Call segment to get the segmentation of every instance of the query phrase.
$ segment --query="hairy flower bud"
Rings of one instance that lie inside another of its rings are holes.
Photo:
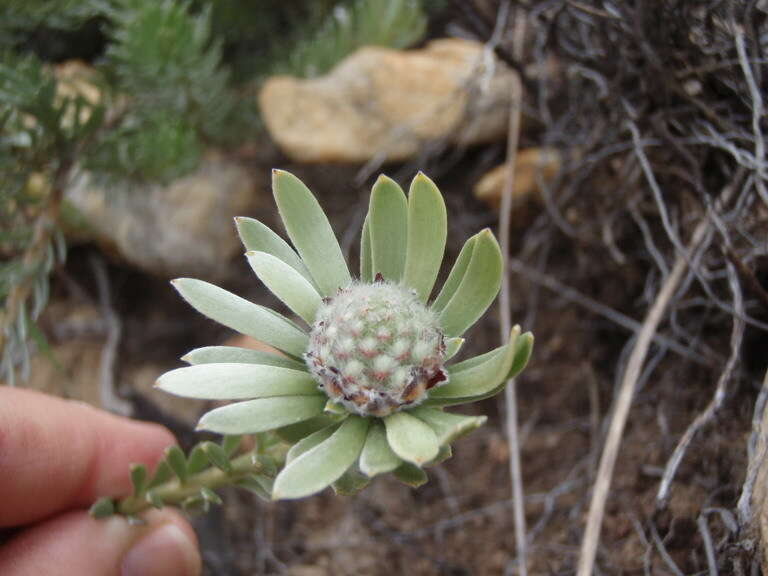
[[[413,291],[400,285],[380,281],[372,284],[353,284],[341,290],[331,299],[326,299],[318,311],[310,336],[308,349],[305,358],[309,370],[329,397],[353,412],[365,416],[383,416],[423,401],[428,389],[447,381],[447,375],[443,368],[445,353],[444,339],[435,314],[421,303]]]

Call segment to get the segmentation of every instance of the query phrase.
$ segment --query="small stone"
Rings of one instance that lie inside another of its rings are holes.
[[[513,206],[519,207],[537,198],[540,191],[539,179],[548,184],[552,182],[561,168],[561,156],[557,150],[550,148],[528,148],[518,152],[515,164],[515,170],[512,191]],[[474,187],[474,196],[498,210],[500,204],[506,175],[506,164],[502,164],[484,175]]]

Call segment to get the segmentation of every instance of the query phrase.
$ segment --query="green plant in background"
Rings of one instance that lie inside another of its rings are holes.
[[[0,48],[12,48],[26,44],[35,33],[57,31],[73,31],[80,28],[106,5],[107,0],[28,0],[22,1],[6,0],[0,4]],[[44,52],[57,52],[59,46],[46,46]]]
[[[113,6],[104,13],[109,16],[108,34],[110,41],[101,67],[122,117],[112,130],[104,134],[92,156],[87,159],[86,167],[94,172],[133,180],[167,181],[194,169],[205,145],[233,143],[242,139],[244,132],[250,125],[230,86],[228,69],[222,63],[220,42],[211,36],[210,9],[193,14],[187,2],[137,0],[113,0]]]
[[[56,76],[54,69],[30,53],[22,56],[10,50],[0,55],[0,269],[0,378],[13,385],[19,365],[26,376],[31,342],[45,349],[45,339],[34,323],[47,302],[49,289],[48,277],[55,264],[62,261],[66,252],[60,225],[66,207],[63,203],[65,189],[77,167],[114,182],[130,180],[167,181],[194,168],[205,144],[225,141],[216,134],[229,129],[235,108],[217,46],[210,40],[208,11],[193,15],[187,3],[147,0],[93,1],[89,2],[9,3],[0,7],[6,44],[24,43],[26,27],[77,27],[89,18],[110,16],[110,41],[102,71],[92,70],[87,78],[71,82]]]
[[[112,14],[114,39],[108,58],[114,91],[95,70],[87,84],[62,81],[51,68],[33,55],[20,55],[9,50],[0,56],[0,303],[0,378],[13,385],[18,366],[26,376],[31,342],[45,349],[46,343],[35,322],[47,302],[49,289],[48,277],[55,264],[62,261],[66,252],[60,228],[65,188],[78,165],[115,180],[134,178],[164,180],[194,168],[205,135],[213,137],[213,123],[224,123],[229,102],[216,48],[207,46],[207,16],[188,13],[186,5],[140,0],[119,2],[55,2],[61,13],[40,2],[4,4],[0,12],[6,18],[0,26],[14,32],[3,38],[10,45],[24,41],[24,26],[76,26],[96,14]],[[206,84],[205,91],[191,79]]]
[[[31,338],[44,346],[42,336],[33,324],[48,300],[48,275],[54,265],[64,258],[63,240],[58,228],[63,190],[75,161],[102,125],[103,110],[76,91],[66,96],[58,92],[56,78],[33,57],[21,58],[6,54],[0,60],[0,256],[0,300],[3,304],[0,314],[0,377],[13,384],[16,366],[20,364],[25,372],[29,354],[28,343]]]
[[[466,242],[440,292],[429,301],[442,262],[447,234],[446,207],[438,188],[422,173],[413,178],[408,197],[394,181],[381,175],[373,187],[362,235],[360,277],[353,280],[328,220],[314,196],[300,180],[285,171],[273,171],[273,192],[292,247],[258,220],[239,218],[237,224],[249,264],[262,282],[307,325],[307,329],[281,315],[201,280],[177,279],[172,284],[196,310],[230,328],[273,346],[280,354],[230,347],[207,347],[194,350],[182,358],[191,365],[161,375],[156,385],[166,392],[190,398],[237,401],[206,413],[197,428],[226,435],[256,435],[256,449],[229,461],[227,448],[218,447],[210,469],[195,476],[179,462],[176,478],[164,484],[155,479],[145,487],[143,471],[134,494],[121,502],[100,501],[94,512],[132,514],[152,504],[184,502],[190,498],[211,502],[210,490],[228,481],[254,486],[274,499],[303,498],[331,486],[339,493],[353,493],[367,485],[373,476],[389,473],[415,487],[428,480],[423,468],[449,458],[453,439],[483,424],[486,418],[445,412],[446,407],[478,401],[498,393],[527,364],[534,338],[515,326],[506,344],[483,355],[448,365],[463,343],[462,334],[481,317],[499,292],[503,256],[490,230],[481,231]],[[266,470],[264,458],[277,465]]]
[[[316,76],[326,72],[348,55],[363,46],[383,46],[395,48],[406,48],[418,42],[423,36],[426,29],[427,19],[420,2],[416,0],[358,0],[348,3],[338,3],[327,15],[316,30],[302,36],[288,52],[289,56],[285,63],[275,66],[276,71],[306,77]]]

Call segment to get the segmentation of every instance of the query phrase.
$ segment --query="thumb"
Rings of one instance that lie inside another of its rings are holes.
[[[201,562],[195,535],[188,523],[176,512],[169,510],[152,511],[143,516],[147,524],[132,527],[124,518],[116,517],[100,520],[93,519],[85,511],[71,512],[40,523],[25,530],[0,548],[0,574],[7,576],[57,575],[86,574],[96,576],[197,576],[201,573]]]

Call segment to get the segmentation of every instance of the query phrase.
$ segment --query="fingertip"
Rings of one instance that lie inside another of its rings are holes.
[[[4,576],[19,576],[29,574],[91,574],[101,576],[150,576],[161,575],[198,576],[202,570],[196,535],[187,522],[174,510],[165,509],[150,512],[141,518],[147,522],[139,526],[129,524],[124,517],[96,520],[83,511],[67,513],[29,528],[0,549],[0,573]]]
[[[166,428],[154,423],[141,422],[105,413],[85,404],[29,392],[0,389],[0,492],[3,496],[3,504],[0,508],[0,526],[12,526],[34,522],[64,510],[88,506],[101,496],[119,496],[129,492],[128,464],[141,463],[151,470],[162,456],[164,448],[176,442],[173,436]]]
[[[181,576],[197,576],[201,572],[202,564],[196,535],[187,521],[171,508],[158,511],[151,511],[147,516],[150,527],[139,539],[134,542],[121,561],[121,576],[160,576],[168,574],[177,574]]]

